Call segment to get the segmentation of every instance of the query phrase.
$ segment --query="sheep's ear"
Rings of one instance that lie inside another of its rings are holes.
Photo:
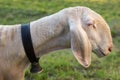
[[[77,20],[71,19],[69,22],[70,29],[71,39],[71,48],[74,55],[77,60],[82,66],[87,67],[91,64],[91,45],[88,39],[88,37],[86,33],[83,28],[82,28],[79,20]]]

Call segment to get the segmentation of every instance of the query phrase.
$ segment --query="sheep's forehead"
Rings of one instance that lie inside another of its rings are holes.
[[[84,8],[83,13],[83,20],[86,21],[87,21],[88,18],[95,21],[97,23],[101,25],[101,27],[104,26],[102,27],[106,27],[106,29],[109,29],[109,26],[108,25],[101,15],[94,11],[88,8]]]
[[[85,18],[89,17],[90,18],[101,20],[103,21],[103,19],[101,15],[94,11],[88,8],[86,9],[85,9],[83,13],[83,17]]]

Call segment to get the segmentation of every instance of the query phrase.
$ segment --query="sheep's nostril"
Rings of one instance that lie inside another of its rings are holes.
[[[111,52],[112,51],[112,47],[110,47],[107,49]]]

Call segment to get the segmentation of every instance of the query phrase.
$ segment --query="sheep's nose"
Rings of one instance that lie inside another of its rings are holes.
[[[112,50],[112,46],[107,49],[111,52]]]

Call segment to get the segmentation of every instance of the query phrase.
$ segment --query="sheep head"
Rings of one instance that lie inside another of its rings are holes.
[[[111,52],[112,48],[112,39],[109,26],[107,24],[103,18],[97,13],[90,9],[85,7],[81,7],[83,8],[78,8],[78,12],[74,13],[77,15],[71,17],[69,20],[70,25],[71,41],[71,47],[74,55],[80,64],[81,64],[85,67],[88,67],[90,65],[91,61],[91,53],[92,51],[96,53],[98,55],[96,56],[102,57],[107,55]],[[77,13],[81,12],[80,13],[80,14]],[[80,17],[77,16],[79,15]]]

